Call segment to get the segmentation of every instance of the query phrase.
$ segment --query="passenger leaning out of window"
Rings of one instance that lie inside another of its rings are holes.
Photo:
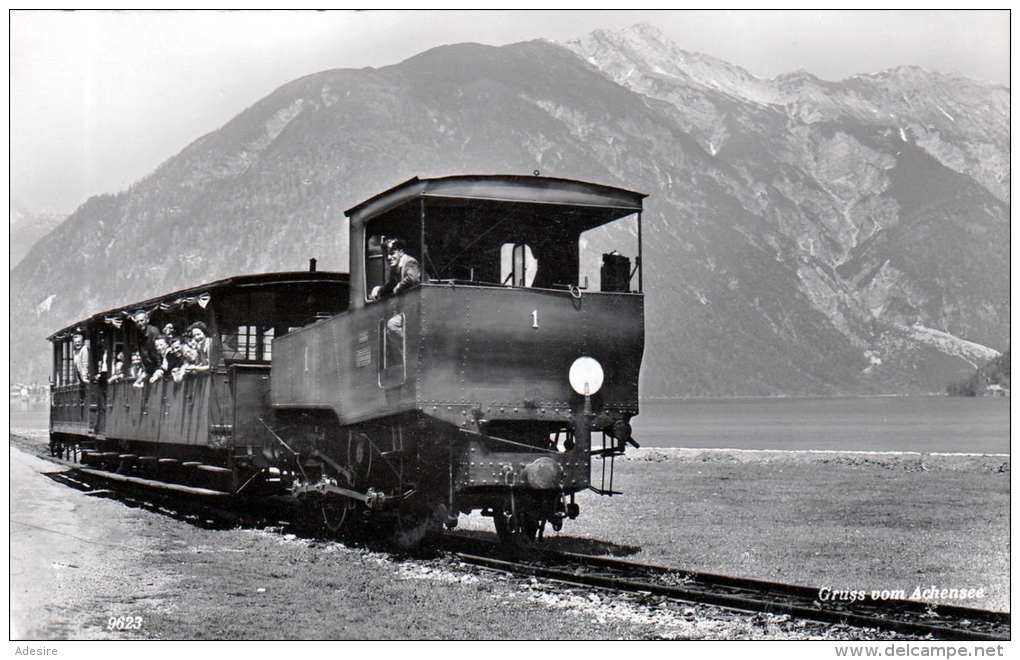
[[[72,338],[73,356],[73,363],[76,377],[80,383],[89,383],[89,347],[85,342],[82,332],[75,332]]]
[[[139,352],[142,362],[147,371],[154,371],[159,367],[162,360],[162,353],[157,348],[156,344],[157,338],[161,337],[161,333],[157,327],[149,323],[149,315],[144,311],[140,310],[133,315],[132,319],[143,335]]]
[[[198,360],[198,352],[190,342],[181,344],[180,350],[181,364],[172,370],[172,377],[174,382],[178,383],[182,382],[185,376],[188,375]]]
[[[396,238],[389,241],[387,245],[388,249],[387,259],[390,267],[388,280],[384,285],[374,287],[370,295],[370,300],[377,300],[393,295],[397,295],[421,282],[421,269],[418,261],[407,253],[405,244],[401,239]]]
[[[170,348],[170,344],[165,337],[159,336],[154,341],[156,351],[158,355],[158,360],[157,365],[149,378],[149,383],[155,383],[161,379],[170,369],[167,360]]]
[[[207,327],[203,322],[199,321],[190,325],[187,330],[188,342],[195,352],[195,358],[189,366],[188,371],[192,373],[203,373],[209,371],[209,356],[211,344],[211,338]]]

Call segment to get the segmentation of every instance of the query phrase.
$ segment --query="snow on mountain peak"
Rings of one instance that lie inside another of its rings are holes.
[[[634,68],[649,77],[665,76],[756,103],[768,103],[773,101],[775,95],[766,81],[761,80],[743,68],[706,54],[684,50],[666,36],[657,28],[646,23],[641,23],[619,30],[599,30],[561,44],[604,71],[622,85]]]
[[[802,101],[817,102],[821,94],[848,86],[869,88],[869,94],[918,90],[973,90],[975,94],[984,93],[991,85],[954,74],[945,74],[915,65],[901,65],[873,73],[855,75],[839,82],[825,80],[803,68],[768,79],[759,78],[743,68],[707,54],[684,50],[656,27],[646,23],[639,23],[619,30],[601,29],[562,44],[612,77],[619,83],[632,87],[634,81],[626,74],[633,70],[653,78],[663,76],[759,105],[784,105]],[[851,98],[853,105],[860,103],[861,99]]]

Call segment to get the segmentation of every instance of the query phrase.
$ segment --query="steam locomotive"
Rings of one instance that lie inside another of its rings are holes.
[[[320,272],[312,259],[309,270],[231,277],[99,313],[53,333],[50,450],[108,478],[210,498],[297,497],[332,532],[370,520],[385,527],[399,545],[414,546],[430,528],[455,526],[459,514],[480,510],[505,542],[530,541],[580,514],[575,494],[588,488],[612,496],[612,460],[634,442],[629,422],[638,412],[638,377],[644,348],[640,225],[644,194],[581,181],[542,177],[469,175],[408,180],[349,209],[349,273]],[[209,329],[208,369],[178,378],[131,380],[123,375],[129,356],[145,347],[147,326],[183,328],[199,320]],[[422,267],[420,284],[377,301],[371,292],[390,278],[387,250],[392,237],[399,237]],[[601,461],[601,479],[592,480],[592,460]]]

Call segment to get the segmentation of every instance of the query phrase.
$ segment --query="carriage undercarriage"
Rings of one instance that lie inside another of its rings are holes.
[[[609,495],[615,490],[590,486],[590,455],[610,463],[622,451],[615,439],[603,437],[602,448],[590,449],[589,414],[573,425],[551,425],[557,432],[532,434],[531,443],[471,433],[426,417],[409,416],[344,427],[328,416],[307,412],[263,423],[276,442],[258,447],[240,444],[234,449],[216,449],[61,433],[51,434],[51,453],[115,480],[203,497],[253,499],[272,496],[294,498],[305,511],[304,519],[328,535],[342,537],[370,528],[377,537],[379,529],[399,548],[417,547],[428,534],[456,527],[459,515],[475,512],[493,520],[493,528],[502,541],[515,546],[541,540],[547,527],[559,532],[566,520],[578,517],[580,510],[574,495],[587,488]],[[492,451],[494,444],[512,443],[513,452]],[[507,427],[496,427],[509,436]]]

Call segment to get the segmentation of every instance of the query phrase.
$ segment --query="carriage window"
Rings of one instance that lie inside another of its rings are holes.
[[[272,361],[272,344],[274,337],[274,328],[270,327],[263,332],[262,337],[262,342],[261,359],[268,361]]]
[[[64,344],[61,340],[54,342],[54,381],[57,386],[64,384]]]
[[[221,334],[221,347],[224,359],[230,361],[272,361],[272,342],[275,336],[275,328],[271,326],[239,325],[235,334]]]
[[[243,325],[238,327],[237,338],[237,350],[239,359],[250,360],[255,360],[256,338],[256,330],[255,326],[249,325]]]
[[[256,327],[252,325],[241,325],[236,328],[235,333],[221,335],[221,344],[223,356],[225,360],[255,360],[256,338]]]
[[[219,332],[211,361],[269,363],[274,355],[273,342],[291,330],[305,326],[317,319],[335,314],[343,309],[346,286],[334,281],[298,282],[268,286],[245,286],[229,292],[214,301]]]
[[[531,287],[534,281],[538,265],[530,246],[523,243],[506,243],[501,246],[500,255],[500,280],[503,285],[516,287]]]
[[[76,381],[73,377],[73,350],[71,340],[68,339],[63,342],[63,374],[62,383],[66,385],[74,383]]]

